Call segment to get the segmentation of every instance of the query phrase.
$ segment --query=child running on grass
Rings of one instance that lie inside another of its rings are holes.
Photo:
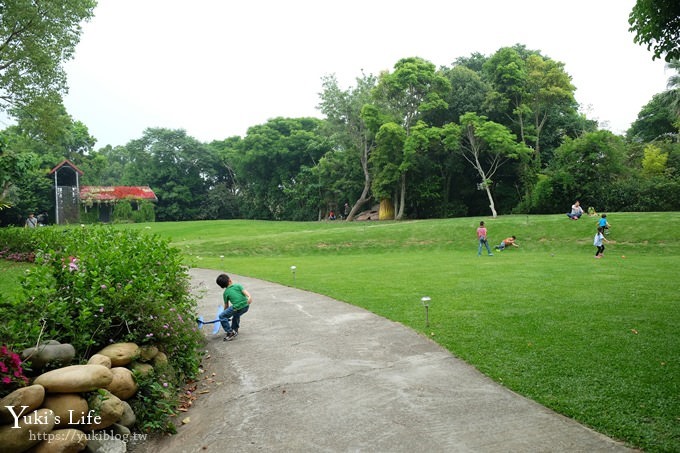
[[[223,341],[231,341],[237,337],[240,324],[240,317],[247,312],[252,301],[252,297],[248,291],[244,289],[242,285],[233,282],[227,274],[220,274],[216,281],[217,285],[224,289],[223,295],[224,309],[219,315],[220,322],[226,333]]]
[[[598,227],[603,229],[603,233],[608,234],[609,234],[609,232],[610,224],[608,223],[607,216],[608,215],[602,213],[601,218],[598,222]]]
[[[599,227],[595,236],[593,244],[597,247],[595,258],[602,258],[605,249],[604,242],[609,242],[604,236],[603,231],[605,230],[601,227]]]

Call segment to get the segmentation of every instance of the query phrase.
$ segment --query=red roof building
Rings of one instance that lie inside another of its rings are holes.
[[[157,202],[158,200],[154,192],[147,186],[82,186],[80,189],[80,200],[84,203],[115,203],[121,201],[142,201],[144,200]]]

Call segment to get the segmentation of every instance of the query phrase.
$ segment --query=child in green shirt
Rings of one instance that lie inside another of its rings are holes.
[[[224,309],[219,315],[220,322],[226,333],[224,341],[230,341],[236,338],[240,324],[240,317],[247,312],[252,301],[252,297],[248,291],[244,289],[242,285],[232,281],[228,275],[224,274],[220,274],[216,281],[217,285],[224,289],[223,295]]]

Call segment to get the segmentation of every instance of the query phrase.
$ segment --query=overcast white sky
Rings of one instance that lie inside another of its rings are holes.
[[[665,90],[670,73],[660,60],[653,61],[645,47],[634,44],[626,20],[636,0],[574,0],[559,3],[542,0],[494,0],[467,2],[451,0],[346,0],[334,2],[319,0],[192,0],[100,0],[93,20],[86,24],[74,59],[66,63],[70,92],[65,98],[65,106],[74,119],[84,122],[97,141],[96,149],[109,144],[116,146],[140,137],[148,126],[183,130],[203,142],[245,135],[248,128],[278,116],[288,117],[317,116],[322,76],[335,73],[344,89],[350,86],[364,72],[377,75],[381,70],[392,70],[398,59],[414,56],[425,58],[438,66],[449,66],[456,58],[478,52],[488,56],[500,48],[520,43],[564,64],[577,89],[576,98],[587,115],[615,133],[623,133],[653,95]]]

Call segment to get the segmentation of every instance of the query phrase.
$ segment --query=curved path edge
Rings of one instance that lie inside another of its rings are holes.
[[[414,452],[615,452],[632,451],[624,445],[548,409],[497,384],[429,339],[400,324],[393,322],[362,309],[321,295],[247,277],[232,275],[234,280],[243,284],[253,295],[253,306],[243,318],[239,338],[230,342],[222,341],[223,333],[213,335],[210,325],[203,328],[207,340],[203,374],[196,392],[197,398],[189,411],[181,415],[177,434],[146,442],[130,450],[143,453],[218,452]],[[221,289],[214,283],[219,270],[191,269],[192,290],[199,298],[199,310],[205,319],[214,319],[221,297]]]

